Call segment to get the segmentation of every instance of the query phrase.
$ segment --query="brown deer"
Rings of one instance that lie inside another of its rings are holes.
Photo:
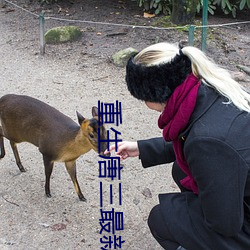
[[[20,160],[16,143],[28,142],[38,147],[43,156],[46,180],[45,183],[45,192],[47,197],[51,197],[50,188],[50,178],[52,173],[54,162],[64,162],[67,170],[72,180],[80,201],[86,201],[78,183],[76,173],[76,161],[78,157],[93,149],[103,155],[107,145],[105,141],[107,134],[104,125],[99,126],[98,117],[98,107],[92,107],[92,112],[93,118],[89,119],[84,118],[81,114],[77,112],[78,121],[80,126],[70,118],[54,108],[43,102],[28,96],[9,94],[0,98],[0,119],[1,123],[0,130],[0,147],[1,151],[0,158],[5,157],[4,141],[3,137],[7,138],[10,142],[17,164],[21,172],[26,172]],[[98,130],[100,133],[99,137],[100,143],[98,146]]]

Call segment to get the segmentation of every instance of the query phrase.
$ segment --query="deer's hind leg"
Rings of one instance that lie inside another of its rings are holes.
[[[72,181],[73,181],[74,186],[80,200],[82,201],[86,201],[86,199],[82,193],[77,179],[76,172],[76,161],[68,161],[70,162],[65,162],[65,165],[68,172],[70,176]]]
[[[1,125],[0,128],[0,148],[1,152],[0,155],[0,159],[2,159],[5,155],[4,140],[3,135],[3,131]]]
[[[15,157],[16,163],[18,167],[21,172],[25,172],[26,171],[23,166],[20,159],[16,144],[15,142],[10,140],[10,144],[13,151]]]

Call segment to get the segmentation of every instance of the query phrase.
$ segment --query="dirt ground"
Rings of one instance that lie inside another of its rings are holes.
[[[171,166],[158,166],[144,170],[137,158],[129,159],[122,163],[121,181],[98,178],[99,164],[100,157],[92,151],[80,157],[77,161],[78,181],[88,202],[79,201],[69,176],[61,163],[56,163],[51,180],[52,199],[47,198],[44,193],[44,169],[41,155],[34,146],[24,143],[19,145],[19,152],[27,173],[20,173],[15,163],[8,141],[5,141],[7,155],[1,160],[0,191],[0,249],[99,249],[105,246],[99,242],[102,236],[111,234],[100,234],[100,181],[103,182],[104,197],[109,197],[109,184],[114,185],[114,205],[109,205],[108,198],[104,198],[104,209],[120,211],[124,213],[124,230],[117,233],[126,242],[122,244],[122,249],[133,249],[154,250],[161,249],[151,235],[147,226],[147,217],[152,207],[158,203],[158,194],[178,191],[171,178]],[[188,33],[175,30],[157,30],[75,22],[70,23],[81,27],[84,33],[80,41],[58,45],[46,45],[46,52],[44,56],[39,55],[39,22],[36,16],[8,4],[5,8],[0,9],[0,76],[1,96],[8,93],[15,93],[33,96],[55,107],[76,121],[76,109],[86,117],[91,117],[91,109],[98,101],[112,103],[118,100],[122,105],[122,124],[117,127],[109,124],[108,129],[113,127],[121,133],[120,138],[124,140],[138,140],[162,135],[157,126],[158,114],[147,109],[144,104],[131,97],[126,88],[124,79],[125,69],[114,66],[110,59],[116,51],[129,47],[133,47],[139,50],[150,44],[160,41],[177,42],[188,39]],[[160,18],[147,19],[143,18],[143,11],[136,6],[135,2],[112,0],[99,1],[95,0],[73,1],[69,4],[63,1],[50,8],[46,6],[41,7],[34,1],[23,1],[12,1],[35,14],[45,10],[45,16],[57,17],[74,20],[82,20],[134,25],[150,26]],[[242,84],[249,88],[249,76],[238,70],[237,65],[250,66],[250,23],[209,29],[207,48],[208,55],[227,68],[237,74]],[[229,23],[249,20],[249,14],[235,19],[220,17],[209,17],[209,24]],[[46,19],[45,29],[68,24],[69,22]],[[120,181],[122,185],[122,205],[118,205],[118,185]],[[200,46],[200,36],[195,36],[195,45]]]

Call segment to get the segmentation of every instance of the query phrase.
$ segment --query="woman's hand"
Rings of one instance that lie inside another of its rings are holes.
[[[114,155],[120,157],[121,160],[123,160],[129,157],[134,157],[139,156],[139,151],[137,142],[122,141],[117,144],[117,150]],[[111,144],[109,152],[107,149],[104,153],[105,154],[109,153],[114,150],[115,150],[115,145],[112,145]]]

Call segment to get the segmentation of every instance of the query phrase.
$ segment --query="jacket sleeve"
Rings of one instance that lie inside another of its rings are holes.
[[[248,172],[248,167],[246,163],[234,148],[233,148],[224,141],[207,137],[197,137],[187,141],[184,147],[184,153],[193,176],[198,186],[199,192],[198,196],[204,216],[205,222],[210,229],[215,231],[218,233],[228,237],[237,235],[243,226],[244,214],[244,207],[243,203],[245,186]]]
[[[163,137],[156,137],[158,138],[154,138],[145,140],[139,140],[138,143],[139,151],[140,155],[139,157],[141,160],[142,166],[145,168],[157,165],[169,163],[175,161],[175,154],[173,148],[173,146],[171,142],[166,142]]]

